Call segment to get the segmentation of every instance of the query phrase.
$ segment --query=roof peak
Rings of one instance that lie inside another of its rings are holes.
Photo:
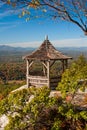
[[[45,40],[48,40],[48,35],[46,35],[45,38]]]
[[[44,41],[37,50],[33,52],[29,55],[24,58],[29,59],[37,60],[35,59],[40,60],[50,60],[48,59],[52,60],[56,60],[67,59],[71,59],[71,57],[69,57],[56,50],[54,46],[52,45],[48,39],[48,36],[46,36]]]

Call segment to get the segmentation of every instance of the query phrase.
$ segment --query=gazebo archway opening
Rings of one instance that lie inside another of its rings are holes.
[[[68,64],[67,60],[56,60],[42,61],[38,60],[32,61],[34,60],[30,61],[32,60],[27,60],[27,83],[28,87],[31,86],[41,87],[42,86],[49,86],[51,90],[52,89],[54,90],[57,86],[58,84],[61,80],[62,72],[63,74],[64,70],[68,67],[67,63]]]
[[[58,77],[56,76],[61,76],[64,71],[64,70],[68,68],[68,61],[67,64],[63,63],[65,62],[61,60],[57,60],[55,61],[54,62],[50,67],[50,77],[56,77],[54,76]]]
[[[39,61],[34,61],[30,67],[29,68],[29,74],[33,76],[45,76],[43,70],[43,64]]]

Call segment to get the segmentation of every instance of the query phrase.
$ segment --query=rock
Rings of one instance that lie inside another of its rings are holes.
[[[0,117],[0,130],[4,130],[4,128],[9,122],[9,121],[8,117],[4,114]]]
[[[10,92],[13,93],[17,91],[19,91],[23,89],[27,89],[28,88],[27,85],[24,85],[20,87],[19,88],[12,91]]]
[[[61,92],[60,91],[52,90],[50,93],[49,97],[61,97]]]
[[[34,95],[31,95],[28,102],[31,102],[34,97]]]

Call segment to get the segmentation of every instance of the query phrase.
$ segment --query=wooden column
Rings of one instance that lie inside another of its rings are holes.
[[[48,84],[49,89],[50,87],[50,61],[47,61],[47,72]]]
[[[68,60],[66,58],[65,63],[66,70],[68,67]]]
[[[29,87],[29,78],[28,80],[29,72],[29,63],[28,59],[26,60],[27,64],[27,68],[26,75],[27,83],[27,87]]]
[[[62,60],[62,71],[63,73],[65,69],[64,64],[64,60]]]
[[[46,75],[46,69],[43,65],[43,73],[45,77]]]
[[[29,78],[30,68],[34,62],[32,61],[27,60],[27,87],[31,86],[30,85],[30,81],[29,83],[30,79]]]

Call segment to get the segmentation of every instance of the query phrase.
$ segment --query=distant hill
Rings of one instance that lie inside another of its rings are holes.
[[[34,48],[29,47],[29,48],[15,47],[13,47],[5,45],[1,45],[0,48],[0,62],[22,62],[23,61],[22,57],[27,54],[31,53],[34,49]]]
[[[58,48],[57,46],[57,50],[59,50],[65,54],[70,56],[74,58],[75,59],[82,54],[86,57],[87,60],[87,47],[68,47]]]
[[[5,45],[1,45],[0,48],[0,62],[22,62],[23,61],[22,58],[23,56],[29,54],[37,48],[27,47],[28,48],[19,47],[13,47]],[[79,55],[84,54],[87,59],[87,47],[56,47],[57,50],[60,51],[66,55],[73,57],[73,59],[76,59]]]
[[[31,47],[26,48],[20,47],[15,47],[4,45],[0,45],[0,51],[26,51],[31,50],[31,51],[35,49]]]

